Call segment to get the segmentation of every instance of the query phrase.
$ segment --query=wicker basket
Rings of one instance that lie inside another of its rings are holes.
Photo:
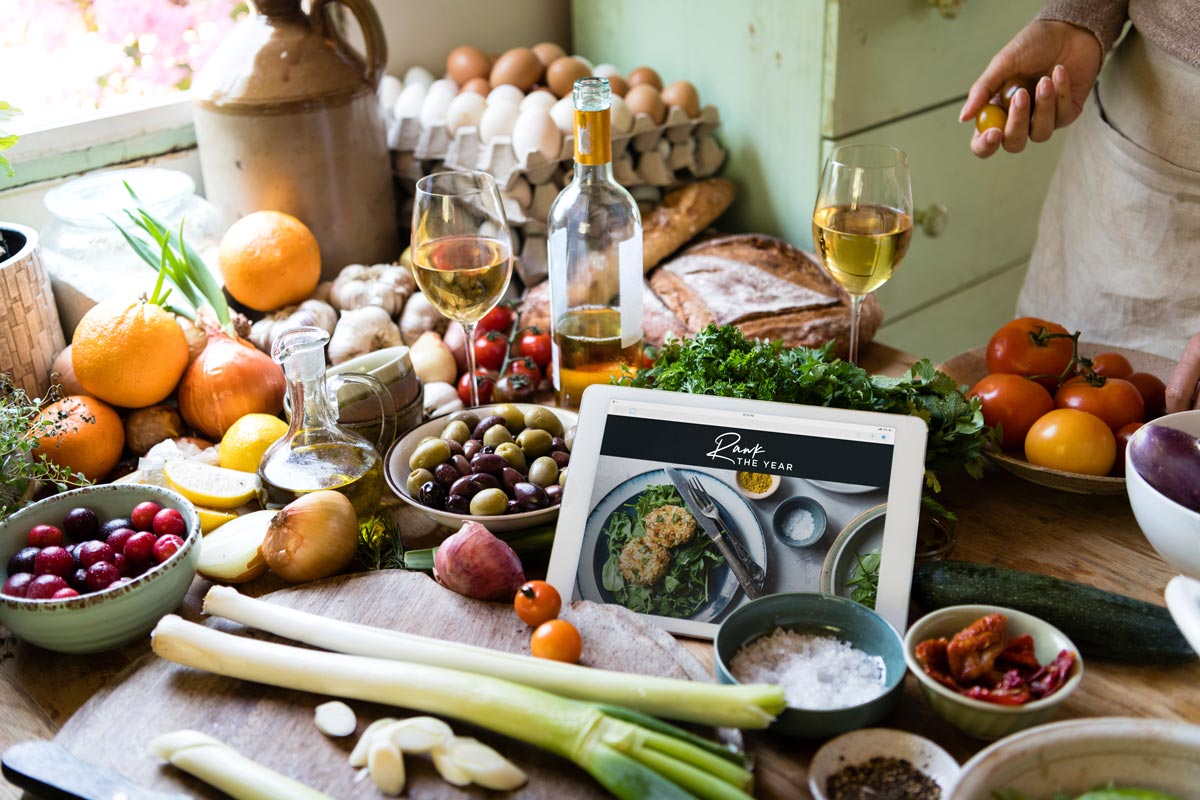
[[[14,251],[10,258],[0,264],[0,371],[12,371],[15,384],[21,387],[32,397],[43,397],[50,384],[50,368],[55,355],[66,346],[48,274],[40,257],[37,234],[32,228],[4,222],[0,226],[10,250]]]

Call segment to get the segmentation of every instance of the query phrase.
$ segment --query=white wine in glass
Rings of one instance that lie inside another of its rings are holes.
[[[907,160],[903,151],[888,146],[855,145],[837,148],[826,161],[813,218],[813,241],[822,264],[833,279],[849,292],[851,303],[849,361],[858,363],[858,331],[860,307],[864,298],[888,280],[906,253],[912,237],[912,199]]]

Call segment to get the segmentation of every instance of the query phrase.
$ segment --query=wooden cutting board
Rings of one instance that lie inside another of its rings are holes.
[[[184,728],[198,729],[231,745],[247,756],[337,798],[381,798],[370,779],[354,784],[356,771],[347,764],[347,755],[366,724],[378,718],[411,716],[420,713],[350,700],[360,720],[357,735],[336,740],[323,736],[313,725],[313,709],[327,697],[233,680],[186,668],[151,655],[133,667],[117,684],[102,690],[77,711],[60,730],[55,740],[83,759],[111,767],[146,787],[189,792],[204,799],[225,796],[157,759],[147,751],[147,743],[158,734]],[[423,574],[398,571],[380,571],[340,577],[268,594],[262,599],[340,619],[520,653],[528,652],[529,628],[519,621],[508,604],[476,602],[448,591]],[[585,636],[583,663],[594,667],[704,681],[713,679],[698,661],[665,632],[620,607],[575,601],[561,616],[576,625]],[[535,748],[449,719],[456,734],[477,736],[517,763],[530,776],[526,787],[503,796],[552,800],[608,796],[588,774],[566,761]],[[407,756],[408,781],[405,796],[412,798],[495,798],[501,793],[457,789],[442,781],[425,756]],[[246,628],[220,619],[205,624],[243,634]]]

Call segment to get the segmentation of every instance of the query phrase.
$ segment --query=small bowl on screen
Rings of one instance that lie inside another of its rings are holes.
[[[734,484],[736,489],[742,496],[752,500],[759,500],[767,498],[776,492],[781,484],[781,477],[777,475],[744,471],[736,471]]]
[[[811,546],[820,540],[826,531],[828,520],[824,507],[814,499],[806,496],[796,496],[786,500],[777,507],[773,515],[772,524],[773,531],[779,540],[790,547],[799,548]]]

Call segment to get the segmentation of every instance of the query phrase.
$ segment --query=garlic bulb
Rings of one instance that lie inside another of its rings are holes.
[[[353,558],[357,547],[358,529],[357,515],[351,502],[345,495],[333,490],[320,490],[303,495],[277,512],[272,518],[261,547],[262,555],[270,569],[285,580],[294,583],[313,581],[333,575],[347,565]]]
[[[386,310],[376,306],[368,306],[343,312],[328,344],[327,353],[331,364],[336,365],[353,358],[377,350],[402,344],[399,327],[394,323]]]
[[[399,320],[399,326],[404,344],[411,345],[424,333],[428,331],[433,331],[437,333],[444,331],[448,321],[432,304],[421,291],[416,291],[408,300],[404,307]]]
[[[339,273],[330,289],[330,302],[336,308],[343,311],[362,308],[368,306],[377,306],[386,310],[389,316],[394,316],[400,312],[405,302],[415,289],[415,282],[409,271],[400,266],[391,264],[379,264],[368,266],[354,264],[346,267]]]
[[[338,319],[337,312],[328,303],[313,299],[308,299],[297,305],[288,306],[271,313],[253,324],[249,338],[259,349],[270,354],[275,341],[284,332],[298,327],[313,326],[332,334]]]

